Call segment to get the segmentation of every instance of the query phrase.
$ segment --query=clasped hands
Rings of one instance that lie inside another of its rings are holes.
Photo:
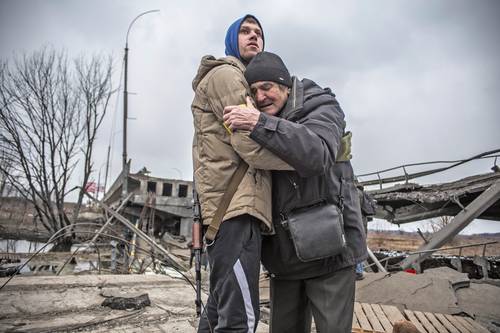
[[[258,121],[260,115],[260,111],[256,109],[253,105],[251,98],[247,96],[246,99],[246,104],[226,106],[223,112],[223,120],[225,124],[229,129],[233,131],[238,130],[247,130],[252,131]]]

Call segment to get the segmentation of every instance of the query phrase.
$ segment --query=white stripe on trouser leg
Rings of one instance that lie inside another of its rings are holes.
[[[245,273],[241,264],[239,258],[234,265],[233,268],[235,274],[242,293],[243,298],[247,317],[248,332],[253,333],[255,325],[255,319],[250,292],[247,279]]]

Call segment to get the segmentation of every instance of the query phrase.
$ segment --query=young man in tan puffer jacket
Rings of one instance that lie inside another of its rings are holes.
[[[265,170],[288,170],[292,168],[250,139],[248,131],[237,131],[233,133],[225,128],[222,120],[224,106],[248,103],[249,88],[243,75],[246,66],[252,58],[264,49],[264,35],[259,21],[253,15],[247,15],[235,21],[229,28],[226,37],[226,57],[217,59],[212,56],[203,57],[193,84],[195,95],[192,105],[192,111],[195,130],[193,144],[193,161],[195,186],[200,199],[202,216],[204,225],[210,224],[234,173],[243,159],[249,166],[230,203],[216,237],[207,247],[208,256],[211,269],[210,276],[210,295],[199,325],[198,332],[216,332],[220,331],[243,332],[252,332],[256,330],[259,317],[259,294],[258,285],[260,266],[261,244],[261,230],[269,231],[271,227],[271,183],[270,172]]]

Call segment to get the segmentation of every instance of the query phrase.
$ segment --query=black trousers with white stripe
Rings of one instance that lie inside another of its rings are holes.
[[[243,215],[224,221],[221,225],[214,243],[207,248],[210,269],[210,293],[205,310],[200,320],[198,332],[240,332],[251,333],[255,332],[259,318],[259,281],[261,246],[260,220],[248,215]]]

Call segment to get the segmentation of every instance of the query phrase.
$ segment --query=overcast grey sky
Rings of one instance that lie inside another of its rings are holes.
[[[119,83],[127,27],[134,17],[146,10],[160,9],[160,13],[144,15],[134,24],[129,37],[129,92],[129,115],[136,119],[129,122],[129,153],[133,173],[146,165],[154,176],[191,179],[191,143],[193,131],[190,107],[193,96],[191,84],[201,57],[206,54],[223,56],[225,30],[235,19],[249,13],[256,15],[262,23],[266,41],[266,50],[280,54],[293,74],[315,80],[319,85],[332,87],[345,113],[348,127],[353,133],[353,164],[358,175],[406,163],[460,159],[500,147],[500,33],[500,2],[495,0],[377,1],[151,1],[114,0],[30,1],[0,0],[0,58],[11,59],[14,52],[33,51],[47,44],[66,49],[70,55],[100,53],[113,55],[115,62],[115,86]],[[113,138],[112,178],[116,176],[121,167],[122,103],[120,94],[115,97],[99,136],[95,162],[96,175],[104,163],[108,142]],[[489,171],[493,160],[473,163],[445,174],[431,177],[422,181],[446,181]],[[475,229],[500,231],[500,223],[485,222]]]

